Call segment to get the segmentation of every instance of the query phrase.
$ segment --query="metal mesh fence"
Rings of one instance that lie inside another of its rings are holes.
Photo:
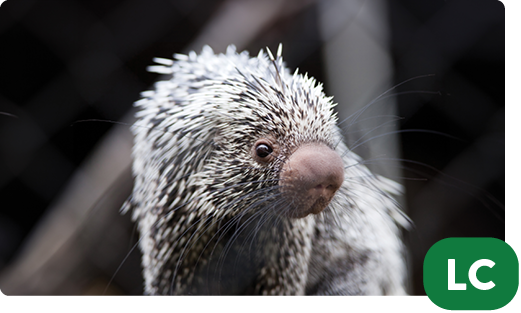
[[[169,58],[175,53],[199,50],[206,42],[220,52],[230,42],[255,54],[267,45],[274,50],[280,41],[284,46],[284,57],[290,68],[308,73],[324,83],[327,93],[357,85],[339,106],[340,116],[349,116],[349,105],[365,105],[395,86],[365,117],[377,117],[378,123],[391,125],[365,137],[373,138],[356,150],[381,169],[392,168],[386,174],[407,186],[403,204],[416,228],[406,235],[410,253],[413,294],[422,294],[422,262],[427,249],[438,240],[453,236],[488,236],[504,239],[504,69],[504,9],[501,2],[493,0],[416,1],[412,0],[364,1],[299,1],[281,0],[259,1],[228,1],[125,0],[103,1],[73,0],[7,0],[0,8],[0,200],[0,287],[5,293],[34,294],[77,294],[102,293],[107,285],[114,287],[108,293],[140,294],[139,256],[136,251],[124,260],[135,241],[129,217],[116,214],[129,186],[121,187],[114,199],[100,206],[98,200],[107,194],[88,193],[97,184],[73,194],[69,187],[84,176],[92,176],[91,167],[108,174],[111,167],[91,161],[100,149],[117,146],[116,141],[104,145],[111,133],[128,129],[132,104],[159,77],[145,71],[154,56]],[[16,271],[37,270],[34,262],[26,261],[38,253],[37,239],[53,230],[58,237],[77,220],[82,225],[67,249],[57,244],[48,260],[68,259],[67,267],[59,263],[45,268],[68,273],[44,290],[38,276],[14,279]],[[84,203],[94,203],[96,210],[79,212],[80,198],[63,199],[72,194],[96,197]],[[83,225],[83,221],[102,216],[100,207],[115,212],[106,223]],[[400,149],[378,151],[392,136]],[[381,108],[392,108],[391,117],[382,117]],[[353,132],[351,142],[357,142],[362,135]],[[386,80],[375,80],[379,73]],[[124,144],[120,151],[129,154]]]

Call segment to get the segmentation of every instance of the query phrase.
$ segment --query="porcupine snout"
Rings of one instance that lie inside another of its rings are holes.
[[[299,218],[304,217],[310,214],[318,214],[324,210],[344,181],[344,166],[341,157],[332,149],[322,144],[318,144],[314,143],[301,146],[291,154],[283,166],[280,176],[279,186],[281,184],[284,196],[290,204],[289,216]]]

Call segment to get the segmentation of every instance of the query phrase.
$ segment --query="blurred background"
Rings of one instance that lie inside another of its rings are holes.
[[[171,58],[174,53],[185,53],[209,44],[219,53],[230,43],[254,55],[267,46],[273,51],[282,42],[284,58],[290,68],[309,74],[324,83],[326,94],[334,95],[347,142],[367,160],[373,170],[405,185],[407,191],[401,201],[404,209],[415,223],[415,228],[404,234],[410,252],[411,294],[423,295],[422,266],[425,253],[436,242],[447,237],[478,236],[504,239],[505,144],[504,139],[505,12],[502,3],[496,0],[264,0],[195,0],[191,1],[173,0],[6,0],[0,8],[0,289],[7,295],[142,294],[139,251],[132,248],[138,238],[129,217],[117,212],[131,190],[130,160],[131,138],[128,128],[132,120],[132,103],[160,77],[145,70],[154,57]]]

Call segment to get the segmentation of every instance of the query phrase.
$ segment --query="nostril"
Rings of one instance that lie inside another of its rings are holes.
[[[279,182],[284,188],[284,193],[292,203],[297,203],[295,211],[291,213],[295,216],[303,217],[311,213],[316,214],[320,213],[326,207],[342,184],[344,179],[344,167],[341,157],[333,150],[328,147],[318,144],[303,145],[295,151],[284,165],[283,170],[280,175],[281,181]]]
[[[327,190],[336,189],[334,190],[338,189],[332,185],[334,184],[320,184],[316,185],[313,189],[318,190],[325,190],[323,191]]]

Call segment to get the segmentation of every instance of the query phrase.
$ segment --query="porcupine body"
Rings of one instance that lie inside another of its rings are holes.
[[[257,57],[250,57],[247,52],[237,53],[231,45],[225,54],[216,54],[207,46],[200,54],[176,55],[175,60],[155,59],[159,64],[148,69],[169,76],[155,84],[155,90],[145,92],[136,105],[139,109],[134,127],[133,171],[135,178],[133,193],[123,208],[124,212],[130,210],[140,233],[145,294],[264,294],[269,295],[338,294],[355,295],[404,294],[405,268],[399,226],[407,223],[390,194],[400,193],[400,185],[371,173],[363,164],[363,160],[346,147],[334,115],[332,99],[325,96],[320,85],[306,75],[291,74],[283,64],[280,46],[276,58],[261,51]]]

